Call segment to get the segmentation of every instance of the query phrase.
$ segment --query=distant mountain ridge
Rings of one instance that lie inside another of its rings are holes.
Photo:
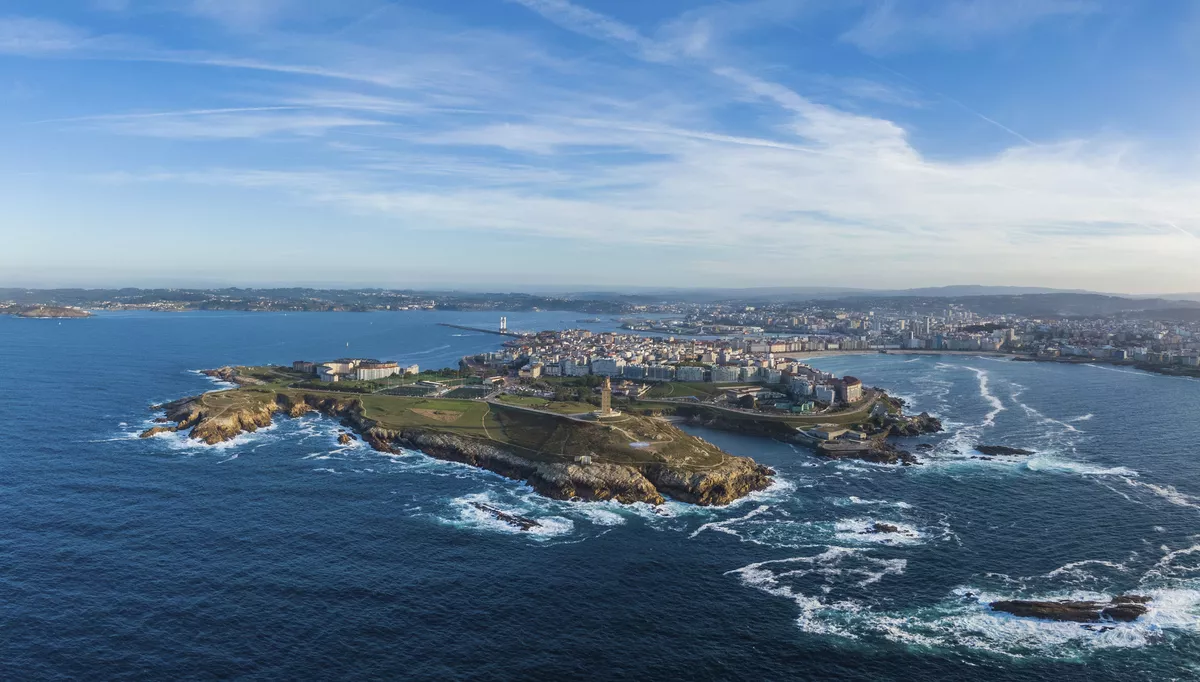
[[[295,287],[285,288],[162,289],[0,289],[0,300],[20,305],[44,305],[102,307],[113,301],[129,305],[145,305],[166,302],[195,309],[350,310],[388,309],[398,302],[418,301],[448,310],[570,310],[602,314],[633,312],[641,305],[688,303],[719,303],[735,306],[830,306],[861,310],[884,309],[910,311],[914,314],[936,314],[955,304],[986,316],[1010,314],[1031,317],[1137,315],[1165,321],[1195,319],[1193,311],[1200,308],[1200,293],[1193,299],[1184,298],[1188,293],[1156,297],[1126,296],[1035,287],[993,287],[980,284],[881,291],[827,287],[766,287],[743,289],[688,289],[609,291],[582,291],[559,295],[509,292],[472,292],[457,290],[319,289]]]

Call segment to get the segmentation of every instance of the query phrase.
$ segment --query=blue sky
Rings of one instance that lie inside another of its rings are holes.
[[[289,284],[409,286],[824,286],[907,287],[970,283],[1054,286],[1140,293],[1200,290],[1200,3],[1193,0],[655,0],[396,0],[7,0],[0,9],[0,245],[0,286]]]

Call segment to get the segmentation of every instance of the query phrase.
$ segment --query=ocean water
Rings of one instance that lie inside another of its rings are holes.
[[[1021,363],[975,356],[851,356],[814,359],[813,364],[884,388],[943,418],[949,431],[929,438],[923,466],[902,468],[820,460],[787,444],[698,429],[692,432],[778,469],[777,485],[727,508],[570,503],[541,499],[519,483],[415,453],[388,455],[336,442],[337,425],[318,416],[286,421],[220,446],[203,446],[171,434],[140,441],[154,403],[220,387],[195,370],[231,363],[280,363],[350,354],[392,358],[429,367],[453,364],[462,354],[498,348],[500,337],[438,327],[439,320],[493,326],[496,314],[406,313],[357,314],[109,313],[82,321],[0,319],[0,679],[563,679],[605,677],[648,679],[859,679],[882,680],[1197,679],[1200,668],[1200,382],[1115,368]],[[1018,619],[988,611],[986,601],[1003,597],[1102,597],[1127,592],[1153,595],[1152,611],[1137,622],[1101,628]],[[485,501],[541,520],[543,528],[525,534],[474,511],[471,501]],[[576,313],[509,314],[510,329],[574,327]],[[977,444],[1003,444],[1037,451],[1030,457],[977,460]],[[862,532],[877,520],[902,530],[888,536]]]

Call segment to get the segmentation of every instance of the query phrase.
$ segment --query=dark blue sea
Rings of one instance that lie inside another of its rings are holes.
[[[493,326],[497,315],[407,312],[362,314],[104,313],[83,321],[0,318],[0,678],[7,680],[338,679],[962,680],[1185,680],[1200,675],[1200,382],[1116,368],[1023,363],[973,356],[852,356],[815,359],[813,364],[887,389],[947,422],[921,466],[902,468],[820,460],[787,444],[701,430],[693,433],[778,469],[778,485],[725,509],[668,504],[663,516],[646,507],[545,501],[517,482],[413,453],[390,455],[336,443],[337,425],[319,416],[286,421],[220,446],[203,446],[173,434],[139,441],[156,403],[220,387],[196,371],[226,364],[284,363],[354,354],[436,367],[455,364],[460,355],[499,348],[500,337],[435,326],[441,321]],[[985,603],[1000,597],[1104,597],[1127,592],[1154,596],[1151,612],[1134,623],[1102,628],[1024,620],[990,612]],[[542,520],[541,532],[526,534],[477,514],[469,503],[480,499]],[[514,330],[578,326],[572,313],[509,314]],[[975,444],[1011,445],[1037,451],[1027,458],[975,459]],[[897,536],[863,534],[876,521],[898,525]]]

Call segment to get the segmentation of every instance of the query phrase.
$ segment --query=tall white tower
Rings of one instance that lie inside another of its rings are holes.
[[[507,320],[506,316],[500,316],[499,332],[503,333],[507,331]]]

